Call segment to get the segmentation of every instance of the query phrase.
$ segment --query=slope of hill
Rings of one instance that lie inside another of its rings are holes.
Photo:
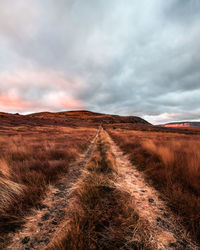
[[[43,118],[54,119],[66,119],[70,120],[74,119],[87,120],[87,121],[100,123],[102,122],[107,124],[110,123],[128,123],[147,124],[145,125],[149,124],[148,122],[139,117],[133,116],[125,116],[113,115],[98,113],[85,110],[80,110],[76,111],[71,111],[54,113],[48,112],[36,113],[28,115],[26,116],[33,117]]]
[[[30,114],[26,115],[12,114],[0,113],[1,124],[9,125],[10,124],[14,125],[21,124],[39,125],[43,125],[47,124],[48,125],[52,124],[52,125],[56,124],[77,126],[81,125],[82,126],[97,126],[102,123],[103,124],[120,124],[122,123],[134,125],[149,125],[151,124],[139,117],[133,116],[125,116],[113,115],[97,113],[85,110],[78,110],[78,111],[56,112],[58,113],[48,112],[43,112]]]

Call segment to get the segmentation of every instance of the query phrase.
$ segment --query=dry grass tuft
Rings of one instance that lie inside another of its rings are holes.
[[[24,222],[24,217],[28,212],[31,207],[39,207],[41,200],[44,196],[49,184],[54,183],[62,175],[67,173],[69,165],[72,162],[82,153],[86,150],[88,145],[96,132],[96,129],[86,128],[75,129],[67,127],[55,127],[51,126],[47,127],[31,127],[31,128],[24,126],[0,131],[0,151],[1,149],[0,161],[0,236],[2,240],[7,232],[13,231]]]
[[[136,165],[138,169],[146,174],[147,180],[150,179],[153,181],[153,185],[164,195],[166,200],[173,211],[182,218],[182,222],[193,238],[199,242],[200,236],[200,225],[199,221],[200,217],[200,139],[199,134],[194,134],[192,129],[190,135],[188,129],[187,134],[183,134],[181,129],[180,133],[148,132],[125,130],[109,130],[109,133],[125,153],[128,153],[130,160]]]
[[[116,173],[116,169],[114,157],[110,152],[109,146],[102,134],[101,136],[91,158],[86,167],[84,175],[75,187],[73,195],[73,200],[71,200],[71,206],[67,213],[68,213],[65,224],[61,233],[58,233],[56,238],[54,238],[49,249],[70,249],[75,250],[86,249],[144,249],[145,245],[144,241],[142,226],[137,214],[134,209],[134,205],[131,199],[128,198],[129,194],[117,189],[114,183],[114,173]]]

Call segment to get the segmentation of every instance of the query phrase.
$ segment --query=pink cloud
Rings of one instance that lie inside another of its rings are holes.
[[[32,106],[31,103],[22,99],[15,94],[11,94],[7,93],[9,94],[0,94],[0,108],[7,111],[12,110],[16,110],[23,111],[27,108],[30,108]]]
[[[1,89],[4,91],[0,95],[0,110],[8,112],[34,112],[47,110],[52,111],[67,109],[82,109],[84,105],[82,102],[75,97],[78,92],[81,91],[84,85],[80,78],[76,77],[68,77],[63,74],[59,72],[49,70],[43,71],[29,71],[31,70],[25,71],[19,71],[11,74],[5,73],[0,74]],[[34,94],[34,98],[32,98],[32,91]]]
[[[48,110],[50,111],[64,109],[81,109],[85,106],[79,101],[72,97],[61,95],[63,96],[51,94],[51,96],[46,96],[45,100],[43,100],[35,102],[31,102],[19,97],[17,94],[13,93],[8,93],[6,94],[0,94],[0,109],[7,112],[12,111],[21,112],[32,111],[30,112],[37,111],[41,111]]]
[[[47,97],[45,102],[41,100],[40,102],[30,102],[26,100],[24,100],[15,94],[0,94],[0,107],[1,111],[10,112],[10,111],[23,112],[28,112],[26,111],[32,112],[43,111],[47,110],[51,111],[67,109],[82,109],[84,106],[80,101],[75,99],[72,97],[64,97],[60,98],[56,95],[53,102],[52,99]]]
[[[64,73],[51,70],[18,70],[20,71],[10,73],[6,72],[0,74],[0,80],[3,86],[21,88],[25,87],[27,88],[31,88],[48,87],[52,87],[56,89],[61,88],[70,88],[70,91],[79,90],[83,87],[84,87],[84,83],[83,82],[80,78],[76,76],[70,77],[65,75]]]
[[[153,124],[158,124],[165,123],[169,121],[171,121],[179,115],[179,113],[161,113],[163,114],[155,115],[147,115],[143,117],[145,119]]]
[[[80,100],[75,99],[72,95],[68,94],[63,91],[54,91],[56,92],[51,92],[44,96],[43,101],[42,99],[42,104],[45,106],[52,106],[52,108],[56,108],[61,109],[65,108],[68,109],[79,109],[83,108],[84,105],[83,104]]]
[[[61,108],[72,109],[83,109],[84,105],[79,101],[72,98],[71,99],[65,100],[60,100],[60,106]]]

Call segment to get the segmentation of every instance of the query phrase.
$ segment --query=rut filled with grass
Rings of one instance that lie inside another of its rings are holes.
[[[113,154],[110,150],[110,146],[107,142],[102,132],[100,132],[100,135],[91,158],[86,166],[85,173],[80,182],[76,185],[73,196],[74,197],[66,219],[67,223],[65,224],[64,229],[53,241],[49,249],[91,249],[144,249],[145,245],[141,230],[137,230],[139,223],[139,218],[135,210],[128,193],[122,191],[116,188],[114,175],[117,174],[117,168]]]
[[[29,212],[30,208],[34,207],[37,209],[40,205],[41,199],[45,197],[45,193],[49,186],[51,184],[55,183],[63,174],[67,175],[71,163],[76,160],[77,157],[86,150],[91,140],[95,136],[97,129],[86,128],[75,129],[68,127],[54,126],[40,127],[38,126],[30,128],[25,126],[20,127],[15,127],[2,131],[0,129],[0,148],[1,152],[0,159],[0,246],[4,243],[7,233],[11,232],[24,223],[24,218]]]
[[[129,158],[136,167],[145,174],[147,180],[151,180],[151,182],[162,194],[172,211],[181,218],[182,223],[190,235],[199,243],[200,241],[200,162],[200,138],[199,134],[193,134],[191,129],[191,134],[189,134],[189,129],[187,134],[183,134],[181,129],[179,133],[170,133],[160,132],[124,130],[119,129],[111,130],[107,130],[116,143],[119,145],[123,152],[128,154]]]

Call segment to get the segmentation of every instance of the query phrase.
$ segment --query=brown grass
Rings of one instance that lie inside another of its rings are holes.
[[[128,198],[129,194],[117,189],[114,183],[114,173],[117,173],[117,170],[114,157],[110,151],[109,145],[102,136],[101,136],[95,148],[92,156],[86,167],[85,173],[83,177],[76,186],[71,203],[71,207],[67,212],[67,219],[62,232],[57,234],[57,237],[53,239],[53,241],[49,249],[57,249],[61,250],[68,249],[76,250],[99,249],[144,249],[145,245],[144,234],[142,229],[142,225],[137,214],[134,209],[135,204],[133,204],[131,199]]]
[[[163,194],[170,207],[177,215],[181,217],[183,225],[187,228],[188,231],[195,240],[199,241],[200,237],[200,158],[200,134],[183,134],[180,129],[180,133],[171,133],[144,131],[146,132],[139,131],[123,130],[117,129],[119,130],[109,130],[109,132],[114,139],[125,153],[128,153],[130,159],[137,167],[140,171],[144,171],[147,179],[153,181],[153,185]]]
[[[72,129],[74,128],[58,126],[33,127],[19,126],[21,127],[4,128],[0,128],[0,151],[1,149],[0,161],[0,237],[6,233],[14,230],[24,222],[24,217],[31,206],[36,208],[40,205],[40,201],[44,196],[49,184],[53,183],[62,175],[67,173],[70,163],[76,160],[79,154],[84,152],[96,132],[96,129],[88,128]]]

